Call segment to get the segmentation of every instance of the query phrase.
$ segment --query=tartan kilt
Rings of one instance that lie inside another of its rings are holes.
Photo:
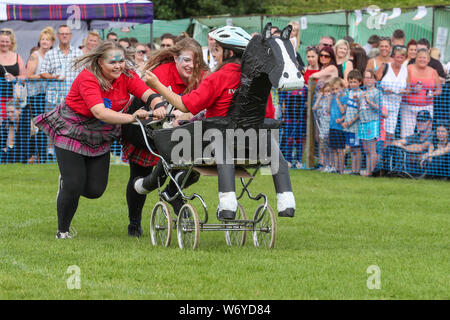
[[[110,147],[113,141],[118,139],[121,133],[121,129],[120,125],[106,124],[95,118],[82,115],[77,113],[64,103],[63,103],[48,112],[39,115],[33,119],[34,124],[42,131],[50,137],[56,147],[74,152],[86,156],[93,157],[102,155],[110,151]]]
[[[139,165],[143,167],[147,167],[154,166],[159,162],[159,158],[154,156],[146,149],[141,148],[137,147],[122,137],[122,160],[125,162],[132,162]]]

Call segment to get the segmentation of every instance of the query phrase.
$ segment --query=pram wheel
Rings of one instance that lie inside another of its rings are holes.
[[[267,246],[269,248],[273,248],[275,243],[276,231],[276,222],[275,213],[271,206],[268,204],[264,211],[264,204],[262,204],[256,209],[254,217],[253,239],[255,247]]]
[[[200,231],[199,220],[198,215],[195,209],[192,205],[187,203],[188,204],[183,205],[179,212],[178,216],[177,225],[177,235],[179,247],[182,249],[187,248],[195,249],[198,248]]]
[[[228,246],[244,246],[246,239],[246,232],[245,228],[247,228],[247,224],[243,221],[247,220],[246,213],[242,205],[238,202],[238,209],[236,215],[235,221],[225,221],[224,223],[227,229],[229,229],[225,231],[225,239]]]
[[[150,226],[150,233],[152,244],[155,246],[162,246],[167,247],[170,245],[172,234],[172,220],[169,207],[166,203],[160,201],[155,204],[151,215]]]

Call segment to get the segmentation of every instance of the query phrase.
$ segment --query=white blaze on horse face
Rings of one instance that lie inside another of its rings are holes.
[[[303,77],[292,60],[286,49],[284,42],[280,39],[274,39],[280,48],[282,53],[282,57],[284,62],[284,67],[282,71],[278,86],[278,89],[292,90],[297,89],[301,89],[304,85],[304,81]]]

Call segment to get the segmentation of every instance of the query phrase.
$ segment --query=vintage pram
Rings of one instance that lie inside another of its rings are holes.
[[[267,196],[261,192],[256,195],[251,194],[249,187],[262,166],[271,166],[274,175],[273,164],[284,160],[278,147],[278,130],[282,122],[270,119],[264,119],[266,104],[272,87],[287,89],[297,89],[303,87],[304,82],[295,59],[295,54],[289,39],[291,27],[287,26],[283,31],[281,37],[271,37],[270,32],[271,25],[267,24],[262,35],[256,35],[249,43],[242,59],[242,70],[241,87],[235,92],[228,116],[224,118],[214,118],[188,123],[175,128],[164,128],[163,121],[151,121],[148,125],[139,122],[146,146],[153,155],[161,158],[148,180],[153,187],[149,191],[158,190],[159,200],[154,206],[151,214],[150,225],[151,242],[156,246],[170,246],[173,231],[176,227],[179,248],[197,248],[199,244],[200,231],[224,231],[227,245],[243,246],[250,231],[255,246],[274,248],[277,230],[276,213],[269,204]],[[216,176],[224,166],[228,171],[231,163],[232,168],[230,172],[240,179],[242,189],[236,194],[238,202],[246,193],[249,199],[260,202],[253,214],[249,216],[240,202],[239,202],[235,220],[222,220],[217,216],[218,223],[208,223],[210,212],[203,197],[195,192],[189,195],[184,190],[191,176],[196,175]],[[170,198],[160,190],[167,178],[177,186],[177,194]],[[179,195],[186,202],[176,216],[167,203]],[[198,200],[203,210],[202,220],[193,204],[193,200]],[[174,176],[174,172],[184,172],[181,182]],[[180,142],[180,137],[189,137],[188,141]],[[278,182],[274,180],[276,188]]]

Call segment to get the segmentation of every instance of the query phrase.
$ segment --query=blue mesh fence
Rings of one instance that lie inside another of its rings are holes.
[[[309,102],[307,88],[300,91],[281,91],[274,93],[277,113],[284,123],[280,137],[281,149],[291,168],[302,168],[317,169],[321,171],[361,175],[373,175],[419,177],[449,177],[450,157],[449,131],[450,119],[450,83],[440,86],[428,85],[419,81],[408,85],[381,81],[372,86],[353,89],[344,89],[339,92],[328,86],[317,86]],[[308,132],[308,122],[312,128]],[[308,157],[314,160],[308,163]]]
[[[432,87],[418,83],[412,86],[402,87],[395,83],[382,82],[369,89],[351,90],[343,89],[342,94],[342,104],[346,108],[344,113],[340,112],[335,96],[332,92],[327,95],[317,88],[313,94],[306,88],[294,91],[273,91],[273,97],[277,117],[285,121],[280,133],[280,143],[282,152],[292,168],[315,168],[322,171],[361,174],[372,174],[443,177],[449,177],[450,151],[448,141],[450,117],[450,83],[438,87]],[[17,83],[0,79],[0,102],[1,106],[0,129],[0,163],[55,163],[53,145],[46,135],[32,125],[31,119],[37,115],[50,110],[63,100],[69,89],[68,83],[56,80],[28,80]],[[113,163],[122,163],[120,142],[115,142],[111,149],[111,158]],[[346,128],[341,127],[344,122],[351,122],[351,125],[345,124]],[[336,119],[341,119],[340,124],[336,123]],[[24,90],[27,96],[24,100]]]
[[[44,163],[55,163],[54,148],[51,141],[46,134],[40,131],[32,124],[31,120],[36,116],[52,109],[58,104],[62,102],[70,88],[70,83],[59,80],[28,80],[16,82],[11,82],[4,79],[6,78],[0,78],[0,103],[1,107],[0,128],[0,163],[27,163],[31,164]],[[115,141],[111,149],[111,160],[115,163],[121,163],[121,144]]]

